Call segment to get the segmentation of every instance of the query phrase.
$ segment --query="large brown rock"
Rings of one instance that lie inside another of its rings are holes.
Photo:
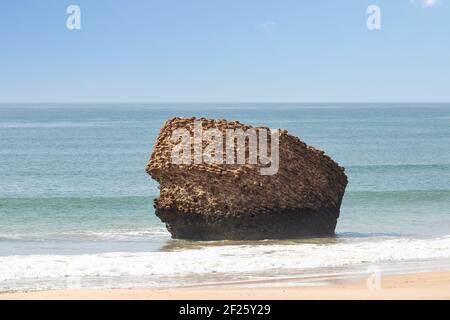
[[[324,236],[332,236],[339,216],[341,203],[347,182],[347,178],[342,168],[323,152],[307,145],[284,130],[278,131],[279,147],[279,169],[275,175],[261,175],[261,164],[194,164],[174,164],[170,155],[175,144],[171,134],[177,129],[186,129],[193,132],[195,118],[172,118],[165,123],[160,132],[146,170],[160,185],[160,197],[155,200],[156,215],[164,222],[174,238],[210,240],[217,239],[279,239]],[[240,128],[246,130],[253,127],[234,121],[201,119],[203,129],[216,128],[225,133],[226,129]]]

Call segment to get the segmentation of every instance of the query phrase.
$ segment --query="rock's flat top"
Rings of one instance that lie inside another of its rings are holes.
[[[193,229],[197,223],[204,224],[219,225],[224,217],[233,218],[254,216],[255,229],[258,229],[257,215],[271,215],[277,212],[295,212],[300,215],[304,212],[320,214],[324,212],[335,221],[339,215],[339,210],[347,182],[347,178],[342,168],[323,152],[307,145],[299,139],[291,135],[285,130],[278,130],[279,148],[279,168],[275,175],[261,175],[261,164],[210,164],[204,163],[174,164],[171,158],[172,151],[176,143],[171,140],[173,132],[178,129],[186,129],[194,136],[194,122],[200,120],[204,131],[213,127],[226,135],[226,130],[237,128],[247,130],[253,127],[234,121],[187,118],[173,118],[166,121],[160,132],[147,167],[147,172],[160,183],[160,196],[155,202],[156,213],[167,223],[170,230],[174,231],[176,217],[203,216],[210,222],[189,221]],[[192,157],[194,157],[194,147],[192,147]],[[269,150],[272,143],[269,138]],[[258,130],[267,128],[254,128]],[[204,146],[209,143],[204,141]]]

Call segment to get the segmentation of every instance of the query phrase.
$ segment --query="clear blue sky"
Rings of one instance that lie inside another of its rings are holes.
[[[72,0],[2,1],[0,11],[0,102],[172,102],[247,101],[264,102],[285,101],[308,102],[331,101],[450,101],[450,0],[441,0],[436,5],[426,6],[419,0],[322,0],[312,1],[290,0],[115,0]],[[380,5],[382,12],[382,31],[369,31],[366,27],[366,7],[371,4]],[[69,31],[66,27],[66,7],[74,3],[81,7],[81,30]],[[432,4],[438,0],[422,0]]]

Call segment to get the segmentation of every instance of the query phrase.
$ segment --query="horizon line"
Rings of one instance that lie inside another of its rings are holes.
[[[73,102],[61,101],[35,101],[31,102],[23,101],[0,101],[0,104],[274,104],[278,103],[283,104],[450,104],[450,101],[117,101],[77,101]]]

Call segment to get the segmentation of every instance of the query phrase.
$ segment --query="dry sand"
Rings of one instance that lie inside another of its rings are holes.
[[[368,289],[367,280],[355,280],[342,284],[319,286],[259,287],[255,288],[218,288],[208,287],[173,289],[93,289],[40,291],[32,292],[20,292],[0,293],[0,299],[192,299],[196,300],[209,299],[217,299],[221,300],[234,299],[238,300],[243,299],[276,299],[285,300],[308,299],[446,299],[450,299],[450,271],[444,272],[432,272],[385,276],[381,278],[381,289]]]

